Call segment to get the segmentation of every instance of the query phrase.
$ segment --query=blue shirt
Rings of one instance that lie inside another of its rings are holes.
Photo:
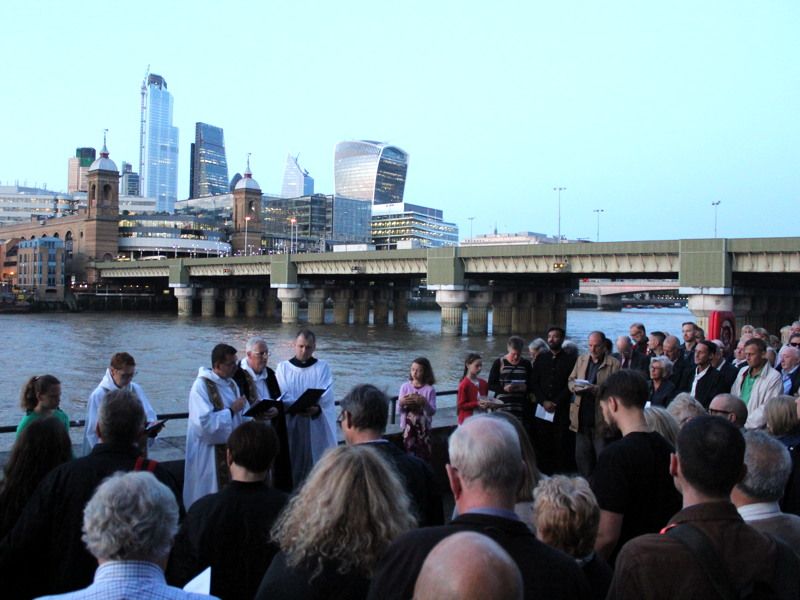
[[[111,561],[99,566],[95,573],[94,582],[88,587],[74,592],[44,597],[40,600],[54,598],[72,600],[131,600],[141,598],[152,600],[207,600],[214,597],[186,592],[178,588],[167,585],[161,568],[154,563],[141,561]]]

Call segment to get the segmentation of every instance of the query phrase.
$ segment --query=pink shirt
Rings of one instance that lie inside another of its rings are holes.
[[[398,394],[398,399],[408,394],[417,393],[424,397],[426,401],[424,408],[425,414],[430,418],[436,413],[436,393],[434,387],[426,384],[419,388],[414,387],[413,382],[409,381],[402,385]],[[400,425],[402,429],[405,425],[405,416],[408,411],[400,406],[399,400],[397,406],[397,411],[400,416]]]

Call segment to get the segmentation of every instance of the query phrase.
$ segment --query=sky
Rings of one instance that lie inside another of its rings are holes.
[[[317,193],[333,193],[333,153],[336,142],[353,139],[381,140],[398,146],[410,154],[405,201],[443,209],[445,220],[457,223],[462,235],[530,231],[555,235],[558,229],[558,187],[566,188],[561,194],[561,233],[570,238],[598,238],[600,242],[713,237],[716,211],[718,237],[796,236],[800,201],[800,41],[800,1],[673,1],[493,1],[409,0],[393,3],[361,0],[269,2],[149,0],[83,3],[39,0],[7,0],[1,5],[0,181],[67,190],[67,161],[77,146],[101,147],[105,128],[112,160],[138,165],[140,86],[147,69],[164,77],[174,98],[174,124],[179,127],[179,198],[188,197],[190,148],[197,120],[224,128],[230,174],[243,171],[250,152],[252,173],[265,193],[279,193],[287,153],[299,154],[300,163],[314,178]]]

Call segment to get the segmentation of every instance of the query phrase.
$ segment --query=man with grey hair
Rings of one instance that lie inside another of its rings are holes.
[[[800,357],[800,349],[794,346],[786,345],[779,352],[783,390],[783,394],[795,396],[800,388]]]
[[[208,598],[208,596],[186,592],[178,588],[167,585],[163,574],[178,524],[178,506],[173,493],[149,472],[133,472],[125,474],[119,473],[107,479],[99,486],[84,510],[82,539],[99,564],[94,576],[94,582],[84,589],[64,594],[46,597],[67,600],[86,600],[98,598],[121,600],[134,597],[185,600]]]
[[[742,400],[733,394],[725,393],[721,394],[717,394],[712,400],[708,408],[708,412],[710,415],[723,417],[730,421],[739,428],[743,430],[748,414],[747,407]]]
[[[270,408],[256,419],[267,421],[275,430],[280,444],[280,450],[273,466],[272,482],[275,487],[288,493],[292,491],[293,487],[284,404],[280,401],[281,391],[275,372],[267,365],[269,356],[268,346],[265,338],[256,336],[249,339],[246,344],[246,356],[241,361],[232,378],[251,405],[266,399],[277,401],[277,407]]]
[[[446,538],[437,544],[425,560],[414,588],[414,600],[482,600],[489,597],[495,600],[523,600],[523,584],[520,572],[512,558],[494,541],[488,537],[475,532],[460,532]]]
[[[385,393],[371,384],[362,384],[354,387],[340,402],[341,413],[338,419],[345,441],[349,445],[368,444],[382,455],[395,469],[402,479],[416,512],[419,526],[442,525],[444,521],[442,499],[431,469],[424,461],[413,455],[406,453],[397,446],[383,437],[387,424],[389,408],[389,400]]]
[[[800,516],[782,513],[778,503],[782,496],[792,470],[792,461],[788,450],[782,443],[763,431],[754,430],[745,433],[745,448],[744,463],[746,467],[746,473],[743,480],[734,487],[731,493],[731,500],[746,523],[757,530],[775,536],[800,553]]]
[[[145,413],[139,400],[133,392],[126,390],[115,390],[108,393],[100,406],[97,429],[101,442],[94,447],[89,455],[60,465],[42,480],[13,529],[0,543],[0,570],[3,574],[4,596],[33,597],[46,594],[54,594],[82,588],[91,584],[96,562],[81,542],[81,528],[84,508],[99,484],[107,477],[119,471],[126,472],[137,470],[150,471],[172,491],[180,508],[180,489],[169,472],[155,462],[141,458],[139,445],[145,437]]]
[[[375,570],[368,597],[374,600],[406,599],[412,597],[417,577],[428,554],[440,541],[453,534],[465,531],[481,533],[493,539],[511,556],[522,574],[525,598],[587,598],[590,594],[586,580],[575,562],[566,556],[540,542],[514,512],[516,494],[523,467],[522,455],[516,431],[510,423],[485,415],[476,415],[464,422],[451,436],[449,442],[449,463],[446,468],[458,515],[449,525],[419,529],[406,533],[395,541],[385,553]]]

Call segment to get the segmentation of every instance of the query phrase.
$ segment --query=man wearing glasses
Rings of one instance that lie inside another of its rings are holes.
[[[83,448],[83,455],[88,455],[93,447],[99,443],[97,431],[98,412],[103,399],[108,392],[119,389],[132,391],[140,400],[145,413],[147,424],[157,421],[157,415],[141,387],[133,381],[136,371],[136,364],[134,358],[126,352],[118,352],[112,356],[110,363],[101,382],[90,396],[88,401]],[[149,431],[150,443],[162,429],[163,425]]]
[[[238,367],[236,349],[226,344],[217,344],[212,351],[211,358],[212,368],[201,367],[190,392],[185,454],[184,488],[183,495],[186,510],[198,499],[208,494],[217,492],[230,480],[227,464],[226,445],[229,435],[244,421],[243,411],[249,405],[246,397],[242,395],[233,377]]]

